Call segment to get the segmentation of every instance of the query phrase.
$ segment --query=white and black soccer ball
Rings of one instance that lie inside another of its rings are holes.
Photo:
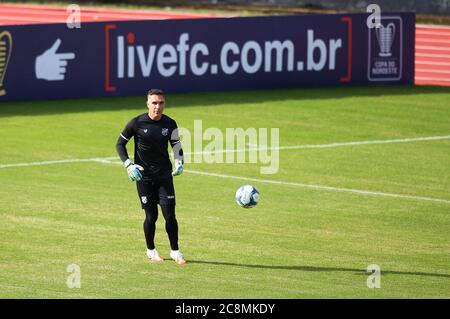
[[[250,185],[243,185],[237,189],[235,196],[235,200],[238,205],[244,208],[251,208],[255,206],[256,206],[260,199],[260,195],[258,190],[254,187]]]

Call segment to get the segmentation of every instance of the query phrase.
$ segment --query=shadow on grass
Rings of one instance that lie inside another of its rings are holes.
[[[248,264],[233,263],[227,262],[206,261],[194,260],[189,260],[189,264],[205,264],[223,266],[241,267],[250,268],[264,269],[283,270],[295,270],[307,272],[348,272],[352,273],[366,276],[370,274],[365,270],[348,268],[336,267],[327,267],[305,266],[294,266],[272,265]],[[420,272],[411,272],[399,271],[385,270],[381,269],[381,275],[388,275],[390,274],[395,275],[405,275],[424,276],[431,277],[450,278],[449,274],[430,273]]]
[[[401,85],[373,85],[371,86],[355,86],[320,88],[268,89],[264,90],[217,92],[187,93],[167,93],[166,100],[167,108],[176,107],[209,106],[228,104],[237,105],[250,102],[254,104],[266,102],[278,103],[283,101],[294,100],[298,101],[307,100],[313,100],[336,99],[358,97],[405,96],[425,94],[450,93],[450,87]],[[54,114],[130,110],[146,111],[146,97],[144,92],[142,96],[124,97],[112,97],[38,101],[24,101],[0,102],[0,117],[17,116],[27,115],[26,116]]]

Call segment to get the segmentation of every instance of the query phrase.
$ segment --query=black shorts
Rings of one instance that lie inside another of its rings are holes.
[[[137,190],[140,202],[143,209],[147,207],[155,204],[166,205],[170,204],[175,205],[175,194],[173,182],[173,178],[170,174],[168,177],[137,181]]]

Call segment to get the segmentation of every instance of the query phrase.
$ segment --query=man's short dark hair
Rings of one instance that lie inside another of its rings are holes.
[[[149,89],[147,96],[154,95],[160,95],[164,96],[164,94],[163,90],[159,89],[151,89],[150,91]]]

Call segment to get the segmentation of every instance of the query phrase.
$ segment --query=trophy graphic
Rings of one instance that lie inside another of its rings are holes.
[[[385,28],[381,22],[378,27],[376,29],[376,35],[380,49],[380,51],[379,56],[384,57],[388,57],[392,55],[391,50],[391,49],[395,34],[395,27],[394,23],[390,22]]]
[[[5,76],[5,75],[12,49],[12,39],[11,35],[8,31],[4,31],[0,33],[0,96],[2,96],[6,94],[6,92],[3,88],[3,83]]]

